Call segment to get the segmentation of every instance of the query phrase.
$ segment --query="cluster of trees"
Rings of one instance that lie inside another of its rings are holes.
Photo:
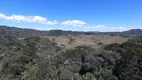
[[[106,46],[100,51],[98,51],[93,48],[85,46],[78,46],[74,48],[65,51],[56,44],[56,42],[53,42],[46,38],[40,37],[28,37],[24,39],[20,40],[14,37],[8,36],[2,36],[4,37],[0,37],[0,80],[142,80],[142,37],[137,37],[121,44],[114,43]]]
[[[137,37],[133,39],[128,40],[128,41],[121,44],[116,44],[116,43],[109,45],[108,45],[104,48],[107,50],[111,50],[115,52],[117,52],[121,54],[121,58],[117,63],[114,73],[116,75],[117,75],[120,80],[142,80],[142,75],[141,77],[142,73],[142,36],[138,36],[140,37]]]
[[[27,38],[22,41],[20,41],[17,39],[13,37],[9,36],[5,36],[1,37],[1,40],[0,40],[2,44],[1,45],[0,51],[2,51],[4,52],[1,52],[0,56],[1,58],[1,64],[0,79],[3,80],[17,79],[21,78],[18,76],[22,75],[23,72],[29,68],[26,68],[26,65],[30,64],[34,64],[34,59],[37,59],[37,55],[35,54],[36,50],[36,47],[35,47],[38,42],[37,40],[39,40],[35,37]],[[25,44],[22,43],[25,42]]]

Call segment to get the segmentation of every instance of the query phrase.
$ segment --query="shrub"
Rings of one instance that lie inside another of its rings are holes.
[[[61,69],[58,73],[59,73],[59,78],[62,80],[72,80],[73,79],[73,75],[72,72],[67,69],[63,69],[65,68]]]
[[[116,48],[117,50],[120,46],[121,45],[117,43],[113,43],[113,44],[108,45],[104,47],[104,49],[109,50],[116,51]]]
[[[25,43],[32,43],[30,42],[37,43],[40,41],[40,37],[28,37],[23,40],[27,42]]]
[[[128,52],[127,53],[126,52],[124,56],[123,54],[122,60],[121,58],[120,63],[117,64],[115,70],[116,68],[115,73],[120,79],[121,80],[142,80],[142,75],[141,77],[142,73],[141,71],[142,69],[140,66],[142,65],[140,64],[142,61],[142,53],[138,53]]]
[[[70,37],[68,43],[70,44],[74,42],[75,42],[75,38]]]
[[[104,43],[101,42],[97,43],[97,45],[104,45],[102,44]]]
[[[26,55],[22,53],[18,53],[15,58],[15,61],[21,64],[25,64],[29,62],[28,56],[26,56]]]

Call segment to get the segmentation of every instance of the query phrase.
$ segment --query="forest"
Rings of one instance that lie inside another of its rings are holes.
[[[7,36],[1,36],[0,39],[0,80],[142,80],[142,36],[137,36],[133,38],[129,39],[125,42],[121,44],[117,43],[113,43],[108,45],[102,46],[100,50],[95,49],[89,46],[80,45],[70,49],[66,49],[66,50],[62,47],[57,45],[57,44],[54,40],[52,41],[47,38],[35,36],[33,37],[28,37],[21,39],[15,38],[17,37]]]

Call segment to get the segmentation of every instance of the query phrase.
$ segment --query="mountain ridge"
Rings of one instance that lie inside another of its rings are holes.
[[[118,36],[116,35],[127,36],[135,36],[142,35],[142,30],[140,29],[132,29],[127,31],[119,32],[100,32],[96,31],[92,32],[93,31],[88,32],[78,31],[71,31],[57,30],[59,29],[55,30],[52,30],[46,31],[31,29],[21,28],[15,27],[11,26],[13,27],[2,25],[0,25],[0,36],[12,36],[21,37],[36,36],[55,36],[70,35],[103,35],[101,34],[105,35]]]

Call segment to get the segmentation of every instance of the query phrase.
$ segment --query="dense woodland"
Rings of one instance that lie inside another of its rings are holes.
[[[48,39],[49,38],[40,37],[36,34],[36,30],[35,32],[36,36],[34,34],[30,37],[28,37],[28,36],[23,39],[18,39],[17,37],[13,36],[1,35],[0,38],[0,80],[142,80],[142,36],[137,36],[128,40],[128,41],[121,44],[115,43],[109,45],[105,45],[99,50],[97,50],[91,47],[87,46],[79,46],[66,50],[65,51],[63,47],[57,45],[57,43]],[[5,35],[12,31],[6,31]],[[30,31],[28,32],[32,31],[34,30],[28,30]],[[25,34],[21,36],[25,36]]]

